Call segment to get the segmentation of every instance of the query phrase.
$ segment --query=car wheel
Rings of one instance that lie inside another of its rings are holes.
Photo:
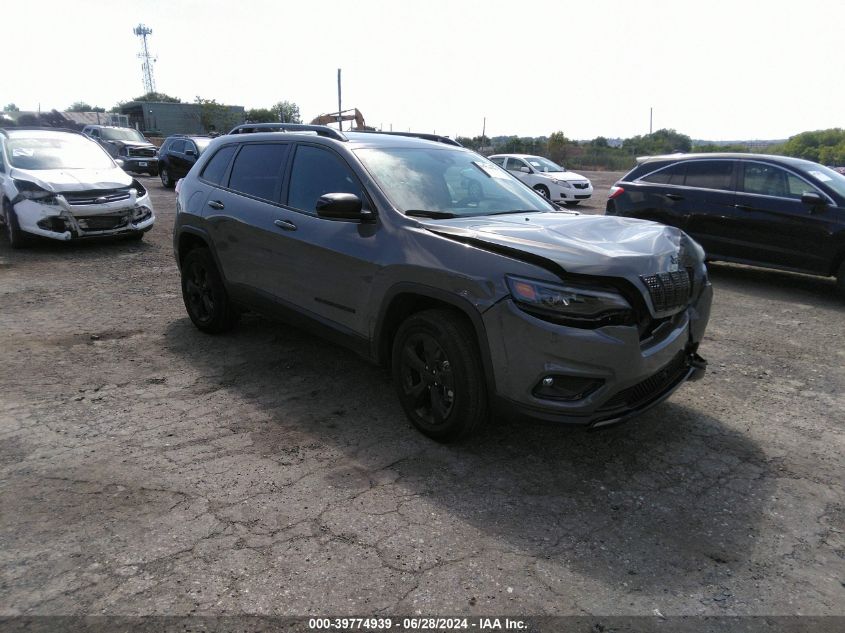
[[[550,199],[550,191],[546,186],[542,185],[534,185],[534,190],[547,199]]]
[[[488,418],[488,405],[485,378],[472,329],[453,310],[433,309],[412,315],[402,323],[394,339],[392,351],[392,372],[394,385],[405,413],[418,430],[432,439],[443,442],[453,441],[467,436],[478,430]]]
[[[209,333],[219,333],[231,329],[237,322],[239,314],[235,306],[229,299],[221,277],[210,251],[205,248],[199,248],[190,251],[185,257],[181,267],[183,300],[190,318],[199,330]]]
[[[169,170],[163,167],[159,171],[159,175],[162,185],[166,188],[173,188],[175,184],[172,179],[169,173]]]
[[[31,238],[25,232],[20,229],[16,214],[8,201],[4,199],[3,206],[4,223],[8,240],[11,248],[16,249],[24,248],[30,244]]]
[[[843,261],[838,270],[837,275],[837,287],[839,291],[843,295],[845,295],[845,261]]]

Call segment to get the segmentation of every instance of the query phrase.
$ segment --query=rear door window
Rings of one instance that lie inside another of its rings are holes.
[[[208,162],[202,172],[201,178],[215,185],[221,185],[231,159],[237,147],[236,145],[228,145],[223,147],[214,154]]]
[[[729,160],[701,161],[687,161],[686,176],[684,182],[685,186],[690,187],[702,188],[731,191],[732,187],[734,162]]]
[[[315,213],[317,200],[323,195],[329,193],[352,193],[359,197],[366,209],[367,205],[360,183],[346,163],[331,151],[308,145],[302,145],[297,148],[292,165],[288,190],[288,205],[311,214]]]
[[[282,169],[285,163],[290,145],[281,143],[245,144],[237,155],[233,164],[229,181],[229,188],[241,193],[265,200],[277,202],[280,196]]]
[[[183,153],[185,148],[185,140],[174,140],[168,150],[177,153]]]

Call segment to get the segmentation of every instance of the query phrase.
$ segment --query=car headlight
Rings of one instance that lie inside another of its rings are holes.
[[[571,186],[569,182],[562,180],[553,180],[556,184],[563,188],[571,188]]]
[[[539,318],[577,327],[597,327],[614,324],[625,325],[635,323],[633,308],[625,298],[613,290],[587,287],[571,284],[556,284],[507,275],[506,281],[513,298],[521,309]]]
[[[37,201],[46,204],[50,204],[55,203],[55,194],[47,190],[32,182],[24,180],[13,179],[14,185],[18,191],[18,195],[25,199]]]

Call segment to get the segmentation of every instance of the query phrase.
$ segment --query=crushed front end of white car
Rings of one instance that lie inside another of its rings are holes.
[[[155,214],[149,194],[143,186],[120,170],[115,168],[115,174],[106,180],[98,178],[89,182],[75,179],[75,183],[63,182],[49,183],[42,171],[37,179],[29,179],[18,170],[13,170],[10,190],[7,194],[11,201],[20,230],[27,233],[57,240],[69,240],[82,238],[126,234],[140,234],[150,229],[155,221]]]

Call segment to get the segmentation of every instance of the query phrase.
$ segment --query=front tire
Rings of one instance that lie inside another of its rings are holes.
[[[21,249],[30,245],[31,239],[29,235],[20,229],[19,223],[15,212],[10,203],[6,200],[3,201],[4,221],[7,238],[12,249]]]
[[[236,306],[230,301],[221,277],[210,251],[206,248],[199,248],[191,251],[186,255],[182,264],[182,291],[184,303],[189,316],[197,328],[205,332],[214,334],[224,332],[233,328],[239,316]]]
[[[548,200],[550,200],[550,191],[546,186],[542,185],[536,185],[533,189],[538,193]]]
[[[440,442],[448,442],[467,437],[481,428],[488,419],[488,399],[484,374],[473,330],[457,313],[446,309],[431,309],[412,315],[402,323],[394,339],[392,353],[392,372],[394,385],[404,411],[415,427],[425,435]]]

